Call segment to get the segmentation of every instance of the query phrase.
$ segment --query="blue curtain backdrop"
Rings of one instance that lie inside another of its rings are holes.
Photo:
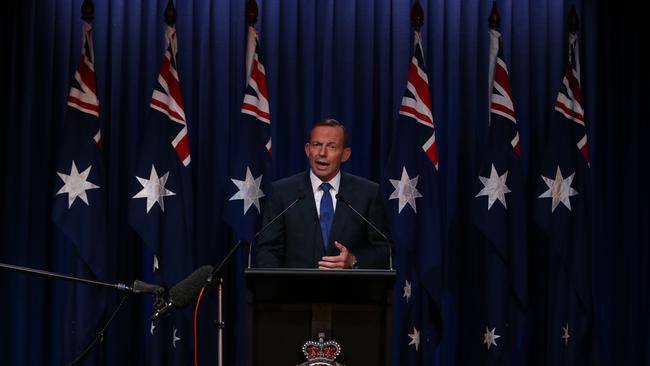
[[[599,364],[650,365],[650,277],[648,172],[642,145],[648,135],[647,119],[642,119],[642,105],[647,101],[649,80],[640,53],[646,41],[638,9],[593,1],[499,1],[504,55],[509,66],[528,188],[531,193],[566,60],[566,15],[574,3],[581,22],[580,34],[583,97],[592,158],[591,169],[594,197],[592,217],[594,314]],[[285,176],[307,168],[302,146],[312,123],[325,116],[340,119],[350,131],[353,153],[344,170],[379,181],[386,160],[411,57],[410,1],[372,0],[341,1],[261,0],[258,28],[265,59],[272,123],[275,177]],[[0,229],[0,262],[72,274],[78,262],[74,247],[49,218],[55,183],[54,161],[57,131],[62,125],[70,82],[80,54],[81,36],[80,1],[44,1],[26,0],[4,3],[0,23],[3,39],[0,51],[0,105],[4,113],[0,138],[0,190],[3,194]],[[439,153],[448,259],[448,291],[454,298],[457,321],[452,357],[459,364],[475,363],[473,351],[482,347],[481,324],[474,324],[478,295],[476,265],[482,261],[472,226],[470,210],[483,145],[486,140],[488,44],[487,20],[493,1],[424,0],[423,46],[429,75]],[[196,266],[217,263],[232,244],[222,213],[227,193],[230,125],[237,122],[245,84],[245,25],[243,0],[192,1],[177,2],[178,66],[190,135],[195,199]],[[140,240],[126,222],[140,124],[147,114],[164,47],[163,1],[96,0],[94,27],[95,64],[104,140],[109,211],[107,240],[117,260],[116,277],[102,280],[127,283],[145,276],[151,264]],[[59,365],[70,360],[63,350],[70,326],[64,316],[73,284],[0,270],[0,354],[5,365]],[[132,296],[107,331],[92,360],[112,364],[148,364],[149,302]],[[531,236],[529,251],[529,288],[532,325],[531,364],[545,364],[547,271],[549,251]],[[203,364],[216,363],[213,292],[202,304],[199,347]],[[226,350],[231,350],[245,326],[234,322],[227,323]],[[120,296],[106,289],[95,289],[109,293],[108,310],[116,307]],[[241,363],[241,358],[229,351],[225,364]],[[225,295],[237,299],[231,285]],[[232,300],[226,304],[227,315],[232,313]]]

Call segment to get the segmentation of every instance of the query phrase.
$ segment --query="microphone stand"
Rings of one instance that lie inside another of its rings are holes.
[[[134,292],[134,289],[130,286],[124,284],[118,283],[115,284],[83,278],[65,275],[53,272],[2,263],[0,261],[0,267],[14,271],[39,275],[48,278],[53,278],[60,279],[87,284],[96,286],[113,288],[121,291]],[[111,314],[105,325],[101,329],[82,352],[74,360],[67,364],[69,366],[75,365],[96,345],[98,340],[102,339],[106,330],[124,303],[128,294],[127,292],[122,298],[118,306]]]
[[[213,322],[217,329],[218,345],[218,366],[223,366],[223,331],[225,327],[225,324],[222,317],[222,306],[223,284],[223,279],[221,276],[218,281],[218,300],[217,319],[213,321]],[[203,287],[210,285],[214,280],[215,276],[221,272],[222,268],[245,241],[239,240],[237,242],[214,269],[209,277],[206,281],[206,285]]]
[[[336,196],[338,200],[340,200],[349,208],[359,217],[365,222],[376,232],[387,242],[389,251],[389,270],[393,271],[392,249],[392,245],[390,239],[369,220],[350,204],[341,194],[337,194]]]
[[[133,288],[125,284],[117,283],[116,284],[93,280],[77,277],[60,274],[58,273],[41,270],[25,267],[0,263],[0,268],[3,268],[25,273],[36,274],[45,277],[60,279],[83,283],[98,286],[114,288],[121,291],[133,291]]]
[[[222,348],[223,342],[223,329],[225,328],[225,324],[222,319],[222,304],[223,278],[220,276],[218,286],[218,307],[217,320],[213,321],[217,328],[218,338],[218,366],[222,366],[223,364]],[[247,241],[239,239],[236,243],[225,256],[222,260],[213,270],[211,274],[206,281],[206,285],[204,287],[211,285],[216,275],[220,273],[225,264],[239,248],[244,243],[250,244]],[[300,195],[278,214],[268,222],[258,231],[254,235],[252,240],[254,241],[276,221],[281,217],[292,207],[304,198],[304,195]],[[252,248],[249,244],[248,263],[248,268],[251,268],[251,258]]]

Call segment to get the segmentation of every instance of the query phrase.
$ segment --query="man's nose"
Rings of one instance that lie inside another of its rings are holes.
[[[325,145],[324,145],[320,147],[318,151],[318,155],[321,156],[325,156],[327,151],[327,149]]]

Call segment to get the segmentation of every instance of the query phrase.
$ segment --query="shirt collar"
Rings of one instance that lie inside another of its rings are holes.
[[[310,168],[310,174],[309,174],[312,187],[312,191],[315,192],[319,189],[321,184],[325,183],[319,179]],[[341,177],[341,171],[339,170],[335,176],[328,182],[326,183],[330,183],[335,192],[339,192],[339,189]]]

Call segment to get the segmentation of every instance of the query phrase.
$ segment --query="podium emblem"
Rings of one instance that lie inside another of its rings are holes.
[[[297,366],[345,366],[335,361],[336,357],[341,353],[341,347],[335,340],[324,341],[324,333],[318,333],[319,341],[317,342],[311,340],[304,343],[302,347],[302,351],[307,359],[307,361]]]

